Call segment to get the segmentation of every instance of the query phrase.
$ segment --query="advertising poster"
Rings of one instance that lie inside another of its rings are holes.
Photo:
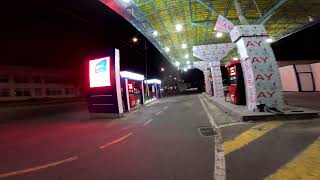
[[[98,87],[102,87],[111,86],[110,77],[110,57],[105,57],[103,58],[92,60],[89,61],[89,72],[90,84],[90,88]]]

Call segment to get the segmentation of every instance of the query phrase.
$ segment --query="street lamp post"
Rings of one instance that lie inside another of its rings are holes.
[[[147,54],[148,48],[147,43],[145,39],[144,40],[144,44],[145,48],[144,46],[145,54],[145,79],[148,79],[147,71],[148,65],[147,66],[148,60],[148,52]]]

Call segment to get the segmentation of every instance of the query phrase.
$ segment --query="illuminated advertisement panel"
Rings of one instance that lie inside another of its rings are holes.
[[[110,57],[105,57],[103,58],[92,60],[89,61],[89,70],[90,86],[91,88],[96,87],[102,87],[111,86],[110,77]]]

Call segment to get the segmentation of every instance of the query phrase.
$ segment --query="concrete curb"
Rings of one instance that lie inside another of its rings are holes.
[[[310,110],[308,109],[303,109],[307,111],[296,113],[290,113],[282,115],[278,115],[269,113],[255,114],[249,114],[247,115],[244,111],[243,114],[242,114],[231,109],[226,107],[218,102],[213,100],[210,96],[205,93],[202,93],[202,95],[224,112],[229,114],[231,116],[237,120],[242,121],[267,121],[286,120],[302,120],[319,118],[319,111]]]

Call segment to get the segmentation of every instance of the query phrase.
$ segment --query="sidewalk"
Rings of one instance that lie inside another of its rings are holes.
[[[316,110],[320,110],[320,92],[284,92],[284,95],[286,103],[290,106],[301,107],[308,108]]]
[[[241,121],[245,121],[272,120],[288,120],[309,119],[317,118],[319,117],[318,113],[320,112],[315,110],[304,108],[299,107],[285,106],[284,109],[284,114],[275,114],[267,112],[252,112],[248,110],[246,106],[242,105],[235,105],[229,102],[226,102],[224,97],[214,97],[210,96],[205,93],[202,93],[204,97],[208,99],[219,108],[226,113],[227,113],[231,116],[237,120]]]

